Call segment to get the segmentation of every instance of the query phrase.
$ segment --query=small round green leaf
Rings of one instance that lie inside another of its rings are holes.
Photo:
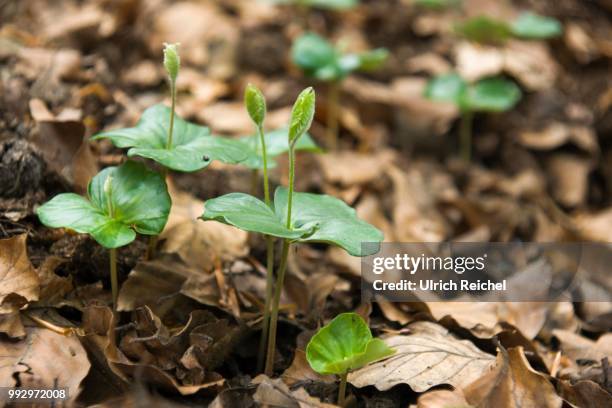
[[[518,37],[528,39],[546,39],[560,36],[562,34],[563,30],[562,24],[557,20],[553,18],[539,15],[531,12],[522,13],[512,24],[511,29],[513,34]]]
[[[466,93],[464,102],[467,109],[473,111],[496,112],[502,112],[513,108],[520,99],[522,94],[519,87],[513,82],[502,78],[486,78],[469,87]]]
[[[300,37],[294,42],[291,53],[293,62],[308,75],[324,81],[328,81],[337,80],[343,77],[344,73],[339,64],[339,60],[340,56],[334,45],[319,35],[312,33],[306,33]]]
[[[264,97],[260,90],[252,84],[248,84],[245,91],[244,102],[249,115],[254,123],[258,126],[262,126],[265,118],[266,112],[266,102]]]
[[[494,44],[501,43],[509,39],[512,33],[509,25],[502,21],[495,20],[485,16],[478,16],[470,19],[455,26],[455,31],[469,40],[481,43],[490,43]]]
[[[292,110],[288,134],[288,140],[289,144],[295,144],[300,137],[307,132],[311,125],[314,117],[315,109],[315,100],[316,98],[314,89],[310,87],[303,90],[298,97],[295,102]]]
[[[164,179],[159,174],[148,169],[142,164],[129,161],[118,167],[110,167],[103,170],[94,177],[88,186],[88,199],[72,193],[60,194],[37,209],[37,213],[41,222],[48,227],[57,228],[69,228],[81,233],[88,233],[101,245],[108,248],[114,248],[126,245],[133,241],[138,233],[149,235],[157,235],[163,230],[169,214],[171,202]]]
[[[166,70],[172,82],[175,82],[179,72],[180,68],[180,57],[178,52],[178,48],[179,44],[177,43],[169,44],[164,42],[164,52],[163,50],[164,58],[163,63]]]
[[[442,9],[452,7],[461,4],[462,0],[415,0],[415,4],[419,6],[434,9]]]
[[[385,358],[395,353],[395,350],[391,349],[381,339],[373,339],[369,328],[363,319],[356,313],[343,313],[334,318],[330,323],[319,330],[310,340],[306,349],[306,358],[313,370],[323,375],[334,374],[339,375]]]
[[[242,143],[237,140],[226,138],[211,136],[209,129],[186,121],[176,116],[173,129],[173,143],[171,149],[166,148],[170,114],[170,109],[163,105],[154,105],[146,110],[135,127],[107,131],[93,136],[93,140],[107,138],[111,140],[115,146],[122,148],[129,148],[128,156],[138,156],[151,159],[166,167],[177,171],[188,172],[196,171],[206,167],[215,159],[230,164],[236,164],[248,158]]]
[[[456,73],[451,73],[436,77],[430,80],[426,86],[424,94],[428,99],[445,102],[451,102],[459,105],[462,97],[467,87],[467,83]]]

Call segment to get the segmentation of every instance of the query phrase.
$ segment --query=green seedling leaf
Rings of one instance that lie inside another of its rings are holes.
[[[451,102],[459,105],[467,86],[467,82],[456,73],[451,73],[436,77],[429,81],[425,89],[425,96],[432,100],[444,102]]]
[[[473,84],[469,84],[456,73],[452,73],[439,76],[430,80],[425,90],[424,95],[431,100],[455,103],[462,111],[500,112],[508,110],[515,106],[522,96],[520,89],[514,82],[501,78],[486,78]]]
[[[310,87],[303,90],[298,96],[293,106],[291,116],[288,132],[288,142],[290,145],[295,144],[298,140],[310,127],[314,118],[315,108],[315,101],[316,99],[314,89]]]
[[[485,16],[478,16],[470,19],[462,23],[458,24],[455,28],[456,32],[468,39],[475,42],[497,44],[502,43],[511,37],[512,33],[509,25],[502,21],[495,20]]]
[[[160,104],[151,107],[146,110],[135,127],[113,130],[101,133],[92,137],[93,140],[107,138],[111,140],[115,146],[122,148],[129,148],[128,156],[139,156],[154,160],[166,167],[177,171],[188,172],[196,171],[206,167],[215,159],[230,164],[236,164],[247,159],[247,155],[243,150],[243,144],[236,140],[226,138],[211,136],[209,129],[186,121],[177,116],[174,121],[173,134],[173,143],[170,149],[166,149],[170,112],[170,108]]]
[[[419,6],[438,10],[456,6],[460,4],[462,0],[415,0],[415,4]]]
[[[513,108],[520,99],[522,95],[519,87],[514,82],[501,78],[486,78],[469,87],[465,95],[465,104],[471,111],[498,112],[502,112]]]
[[[260,90],[254,86],[249,83],[246,88],[245,93],[244,102],[248,113],[253,122],[258,126],[262,126],[265,118],[266,112],[266,102],[264,97]]]
[[[293,228],[311,228],[315,229],[313,234],[302,237],[298,242],[323,242],[341,247],[353,256],[365,256],[372,254],[363,252],[361,246],[362,242],[381,242],[384,237],[382,232],[370,224],[358,218],[354,209],[341,200],[332,196],[309,193],[294,193],[292,205],[292,222]],[[274,201],[276,210],[283,222],[286,223],[286,215],[288,195],[288,189],[284,187],[278,187],[275,192]],[[367,249],[376,253],[378,248]]]
[[[295,41],[292,50],[292,61],[308,75],[322,81],[335,81],[342,80],[351,73],[355,71],[371,71],[380,67],[386,60],[389,54],[386,49],[381,48],[360,53],[356,53],[342,54],[338,48],[324,38],[314,33],[306,33]]]
[[[157,235],[163,230],[169,214],[171,202],[164,179],[159,174],[148,169],[142,164],[130,161],[118,167],[108,167],[96,175],[89,184],[87,198],[71,193],[60,194],[37,209],[39,220],[45,225],[54,229],[62,227],[89,234],[101,245],[107,248],[117,248],[128,244],[134,240],[137,233],[148,235]]]
[[[266,0],[266,2],[277,4],[288,4],[297,5],[316,8],[332,10],[346,10],[355,7],[359,2],[359,0]]]
[[[276,166],[275,157],[285,153],[289,150],[288,133],[288,129],[282,128],[267,133],[264,135],[266,146],[268,161],[268,168],[272,168]],[[263,169],[263,161],[260,142],[258,135],[252,135],[238,139],[245,144],[245,149],[248,158],[239,164],[252,169]],[[295,151],[299,150],[317,153],[323,151],[317,145],[309,134],[305,133],[294,145]]]
[[[530,39],[546,39],[556,37],[561,35],[563,31],[562,24],[557,20],[553,18],[539,15],[531,12],[522,13],[512,24],[511,28],[513,35],[521,38]]]
[[[178,52],[178,48],[179,44],[177,43],[172,44],[164,43],[164,48],[163,52],[164,56],[163,64],[172,82],[175,83],[180,69],[180,57]]]
[[[293,62],[308,75],[320,80],[327,81],[336,80],[343,77],[345,74],[338,64],[339,54],[333,45],[321,36],[313,33],[306,33],[295,41],[291,52]]]
[[[288,189],[280,186],[275,192],[273,208],[268,207],[264,202],[247,194],[239,193],[229,194],[206,201],[204,214],[200,217],[204,220],[215,220],[251,232],[257,232],[281,238],[289,239],[295,242],[322,242],[332,244],[343,248],[350,254],[356,256],[366,256],[371,254],[363,251],[361,246],[362,242],[380,242],[383,238],[383,233],[373,226],[357,218],[355,211],[341,200],[330,196],[307,193],[294,193],[292,209],[292,229],[286,229],[286,217]],[[376,252],[374,248],[368,250]]]
[[[362,367],[373,362],[381,360],[394,354],[395,350],[388,347],[381,339],[373,338],[370,329],[362,318],[357,313],[343,313],[334,318],[330,323],[319,330],[311,339],[306,348],[306,358],[313,370],[324,375],[334,374],[339,375]]]

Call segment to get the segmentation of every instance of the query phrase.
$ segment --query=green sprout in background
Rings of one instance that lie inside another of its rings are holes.
[[[340,375],[340,383],[337,404],[343,406],[345,398],[348,373],[374,362],[381,360],[394,354],[395,350],[387,346],[382,339],[373,338],[370,329],[363,319],[357,313],[343,313],[334,318],[330,323],[319,330],[310,340],[306,349],[306,359],[313,370],[322,375]]]
[[[315,33],[306,33],[295,41],[292,50],[292,60],[307,75],[328,84],[327,123],[327,147],[332,150],[336,150],[339,127],[340,88],[342,81],[351,73],[357,71],[372,71],[380,67],[386,60],[388,56],[388,50],[381,48],[360,53],[343,54],[340,49]]]
[[[52,228],[68,228],[80,233],[87,233],[102,246],[110,250],[110,271],[113,305],[114,310],[117,304],[118,288],[116,248],[127,245],[136,239],[136,233],[153,236],[158,235],[164,228],[170,211],[171,201],[164,179],[161,175],[148,169],[141,163],[129,161],[118,167],[108,167],[93,177],[89,185],[87,198],[73,193],[61,193],[37,209],[37,214],[42,224]]]
[[[294,243],[307,242],[323,242],[339,246],[353,256],[365,256],[370,254],[362,250],[361,242],[372,242],[379,243],[383,238],[382,232],[371,225],[357,218],[355,210],[337,198],[325,195],[294,192],[295,172],[295,147],[311,125],[314,116],[315,104],[315,94],[313,88],[306,88],[298,97],[293,107],[288,131],[289,159],[289,186],[277,188],[269,204],[248,194],[240,193],[231,193],[206,201],[202,219],[218,221],[244,230],[282,239],[281,260],[278,268],[270,310],[270,316],[265,363],[265,374],[272,377],[273,371],[280,297],[284,283],[290,246]]]
[[[268,2],[276,4],[288,4],[300,7],[309,8],[315,8],[333,10],[347,10],[353,8],[359,4],[359,0],[265,0]]]
[[[164,53],[164,66],[167,72],[170,86],[171,102],[171,109],[159,104],[146,109],[135,127],[112,130],[100,133],[92,137],[92,140],[105,139],[110,139],[116,147],[129,149],[127,153],[128,157],[138,156],[153,160],[162,165],[162,173],[165,177],[169,169],[182,172],[192,172],[200,170],[208,166],[214,159],[231,164],[236,164],[248,159],[243,143],[233,139],[211,136],[209,129],[186,121],[177,116],[175,112],[176,100],[176,82],[180,69],[180,57],[178,53],[178,44],[165,44]],[[153,256],[157,242],[157,234],[149,240],[148,258]]]
[[[432,78],[425,89],[425,96],[431,100],[454,103],[458,108],[461,114],[460,135],[460,144],[461,156],[466,162],[470,162],[473,120],[474,112],[503,112],[512,109],[521,98],[521,92],[518,86],[512,81],[499,77],[483,79],[473,84],[468,83],[456,73],[452,73]]]
[[[485,16],[478,16],[456,25],[455,29],[457,33],[470,40],[481,43],[499,44],[504,42],[513,37],[528,40],[544,40],[560,36],[563,31],[563,27],[559,21],[550,17],[541,16],[531,12],[524,12],[516,19],[510,23]]]
[[[462,0],[414,0],[414,3],[418,6],[436,10],[440,10],[461,5]]]

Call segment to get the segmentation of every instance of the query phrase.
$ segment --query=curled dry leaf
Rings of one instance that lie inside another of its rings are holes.
[[[18,342],[0,342],[0,386],[4,387],[43,388],[68,388],[70,401],[74,401],[80,392],[80,384],[87,374],[90,368],[90,363],[85,350],[75,335],[62,335],[50,330],[34,327],[26,327],[26,339]]]
[[[357,184],[366,184],[378,179],[383,175],[386,168],[393,162],[394,155],[390,150],[385,150],[375,154],[363,154],[352,152],[331,153],[317,156],[317,160],[321,166],[326,181],[333,183],[337,183],[343,186],[351,186]]]
[[[40,291],[40,279],[34,268],[28,258],[26,244],[27,234],[22,234],[8,239],[0,240],[0,313],[11,313],[23,308],[29,303],[38,299]]]
[[[358,387],[373,385],[381,391],[387,390],[394,386],[402,383],[407,384],[416,392],[423,392],[436,385],[449,384],[455,387],[461,387],[467,385],[481,376],[491,367],[494,361],[494,357],[480,350],[472,343],[466,340],[461,340],[450,333],[443,327],[437,324],[429,322],[417,322],[408,326],[409,335],[394,335],[383,339],[389,347],[396,349],[396,353],[388,359],[370,365],[350,373],[348,379],[350,383]]]
[[[443,406],[490,408],[513,408],[517,407],[530,408],[557,408],[562,406],[563,400],[556,394],[554,386],[550,383],[546,376],[532,369],[521,347],[516,347],[508,350],[503,349],[499,351],[495,366],[492,370],[465,387],[451,391],[447,390],[438,390],[427,393],[419,397],[417,408],[435,408]]]
[[[518,136],[519,143],[528,148],[536,150],[552,150],[565,144],[571,142],[585,151],[592,154],[598,154],[599,148],[596,135],[591,127],[570,125],[560,122],[554,121],[545,126],[544,128],[536,130],[527,129],[520,132]]]

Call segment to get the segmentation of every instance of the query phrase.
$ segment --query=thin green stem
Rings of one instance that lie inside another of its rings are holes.
[[[270,197],[269,186],[268,171],[267,156],[267,152],[265,140],[265,136],[261,125],[258,125],[257,128],[262,150],[263,167],[264,189],[264,199],[266,204],[270,206]]]
[[[340,384],[338,394],[337,406],[338,405],[342,407],[344,405],[345,401],[346,390],[347,384],[348,371],[344,373],[343,373],[340,378]]]
[[[294,145],[290,145],[289,152],[289,188],[287,208],[287,214],[286,229],[292,229],[291,219],[292,213],[292,205],[294,188],[295,170],[295,154]]]
[[[284,238],[281,253],[281,262],[278,271],[277,279],[274,291],[270,321],[265,369],[265,374],[270,377],[273,373],[275,352],[276,348],[276,337],[280,299],[284,283],[284,280],[287,268],[288,255],[290,246],[290,240]],[[292,230],[291,223],[291,216],[295,175],[295,153],[294,144],[290,144],[289,149],[289,193],[287,205],[287,228]]]
[[[272,301],[274,286],[274,270],[273,266],[274,258],[274,242],[272,237],[266,236],[267,254],[266,289],[266,291],[264,310],[261,335],[259,347],[258,362],[257,369],[259,373],[263,370],[266,356],[266,351],[270,321],[270,308]]]
[[[337,150],[339,129],[339,115],[340,93],[340,82],[336,80],[329,83],[328,97],[327,132],[327,140],[328,148],[332,151]]]
[[[171,103],[170,122],[168,130],[168,135],[166,149],[169,150],[172,148],[173,138],[173,129],[175,112],[176,98],[176,86],[173,80],[171,78],[170,83],[171,99]]]
[[[270,305],[272,301],[274,278],[274,247],[272,237],[266,235],[267,257],[266,286],[266,297],[265,302],[261,336],[259,349],[258,362],[258,372],[263,368],[266,353],[266,345],[268,338],[268,334],[270,318]],[[263,163],[263,173],[264,195],[265,203],[269,206],[271,205],[268,173],[267,154],[264,131],[260,123],[257,127],[257,131],[261,148]]]
[[[116,248],[110,248],[110,273],[111,281],[112,299],[113,311],[116,311],[117,306],[118,294],[118,287],[117,264],[117,252]]]
[[[460,146],[461,156],[464,161],[468,163],[471,161],[472,141],[473,115],[472,111],[467,110],[462,113],[461,117],[460,130]]]
[[[264,372],[268,377],[272,377],[273,373],[275,352],[276,348],[276,339],[278,319],[280,299],[284,282],[285,273],[287,268],[288,254],[289,253],[290,241],[284,238],[281,253],[281,262],[278,270],[278,274],[271,307],[271,314],[269,326],[269,331],[267,347],[265,370]]]

